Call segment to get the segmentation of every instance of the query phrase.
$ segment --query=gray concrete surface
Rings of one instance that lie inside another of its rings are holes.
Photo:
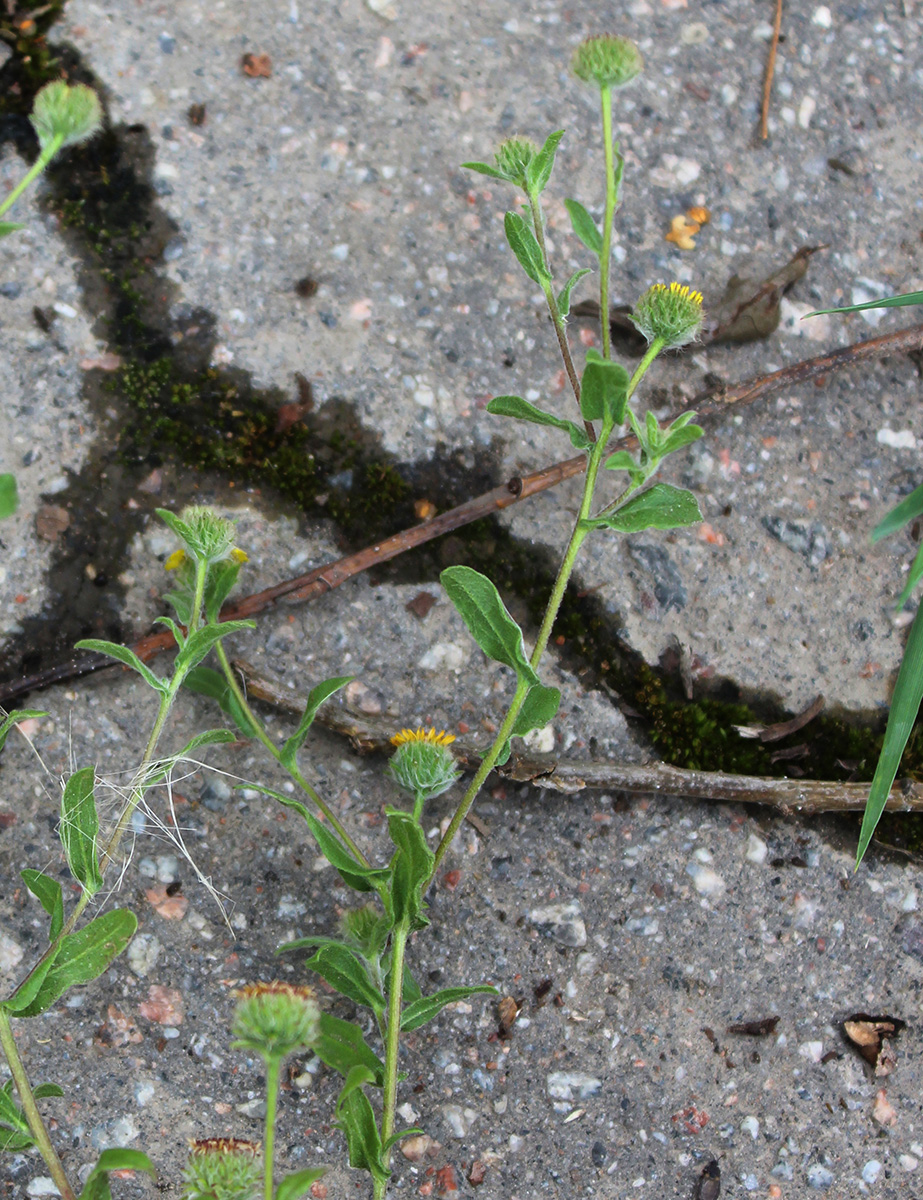
[[[755,142],[770,5],[635,0],[616,19],[607,4],[394,2],[393,20],[356,1],[155,6],[73,0],[52,38],[71,41],[106,90],[113,123],[144,123],[154,144],[157,201],[180,229],[158,268],[182,304],[210,309],[219,329],[214,359],[291,393],[296,370],[311,380],[319,405],[344,396],[400,462],[425,461],[448,447],[494,452],[498,481],[568,454],[546,431],[512,429],[483,412],[486,397],[505,391],[567,403],[541,307],[504,246],[501,217],[511,197],[457,164],[489,155],[500,137],[568,129],[546,213],[559,275],[585,264],[564,219],[565,194],[598,209],[598,139],[593,98],[566,74],[578,39],[616,25],[641,43],[647,71],[618,101],[616,123],[627,160],[613,299],[628,302],[651,282],[680,278],[717,297],[732,272],[779,266],[802,244],[827,245],[789,298],[781,330],[763,344],[707,350],[657,368],[655,402],[696,394],[708,371],[732,382],[872,334],[871,315],[799,325],[798,316],[821,303],[920,287],[920,16],[913,4],[807,6],[786,14],[769,144]],[[444,1146],[431,1166],[453,1165],[463,1194],[473,1159],[489,1166],[479,1195],[522,1200],[546,1196],[689,1197],[704,1163],[719,1156],[726,1196],[913,1196],[923,1161],[917,1019],[920,983],[919,862],[878,854],[853,878],[851,829],[723,808],[585,795],[572,800],[502,785],[484,799],[485,837],[468,834],[453,858],[461,880],[434,893],[436,935],[414,946],[415,962],[441,984],[489,978],[524,1005],[509,1043],[489,1040],[498,1023],[489,1003],[449,1012],[407,1048],[406,1115]],[[796,709],[822,691],[834,705],[866,711],[885,704],[904,640],[892,614],[910,539],[869,547],[872,524],[919,479],[919,381],[913,364],[897,358],[785,393],[716,425],[669,477],[696,487],[712,535],[686,530],[664,544],[688,594],[685,607],[662,609],[643,556],[599,540],[580,570],[651,662],[676,637],[708,672]],[[162,831],[165,798],[153,799],[123,886],[161,956],[140,953],[23,1034],[74,1098],[53,1109],[66,1162],[76,1170],[111,1138],[150,1150],[166,1183],[175,1185],[187,1137],[251,1133],[257,1068],[226,1049],[233,982],[275,974],[274,946],[293,935],[330,927],[348,899],[297,832],[251,793],[229,794],[210,770],[176,781],[183,836],[200,870],[226,897],[230,925]],[[2,626],[7,639],[54,594],[51,542],[37,536],[35,520],[111,432],[82,397],[81,373],[107,353],[105,328],[80,299],[78,265],[33,197],[16,211],[30,229],[3,244],[0,302],[8,424],[0,464],[18,475],[25,502],[3,531]],[[311,607],[267,616],[245,653],[294,691],[347,668],[394,720],[478,725],[501,716],[503,695],[445,601],[420,622],[403,607],[418,587],[358,580]],[[16,817],[1,833],[3,963],[10,982],[37,942],[38,914],[15,880],[20,866],[53,864],[57,774],[91,760],[116,788],[143,744],[151,702],[131,679],[107,677],[32,697],[51,713],[32,732],[40,760],[18,741],[4,755],[4,808]],[[334,530],[251,494],[236,502],[255,587],[274,582],[336,553]],[[333,1076],[307,1069],[283,1101],[282,1156],[290,1166],[342,1162]],[[565,665],[548,667],[566,693],[553,733],[561,753],[595,738],[601,753],[638,758],[647,750],[606,695],[587,690]],[[310,770],[376,848],[380,806],[391,798],[379,769],[321,733]],[[837,1023],[857,1009],[906,1019],[893,1074],[877,1079],[841,1041]],[[150,524],[124,566],[127,611],[140,631],[157,612],[167,542]],[[568,484],[507,514],[517,538],[559,546],[577,499]],[[767,518],[821,526],[825,557],[814,565],[766,532]],[[672,218],[695,202],[713,212],[693,251],[681,253],[663,239]],[[39,1161],[20,1155],[0,1171],[6,1196],[41,1195]],[[139,1014],[152,986],[177,989],[186,1015],[166,1026]],[[234,780],[272,777],[249,746],[209,758]],[[144,893],[178,876],[190,905],[180,920],[165,920]],[[399,1156],[393,1194],[432,1194],[438,1180]],[[775,1035],[753,1043],[724,1033],[730,1023],[779,1014]],[[554,937],[538,910],[572,902],[581,908]],[[238,62],[245,51],[271,56],[271,78],[245,78]],[[339,1165],[327,1180],[329,1198],[362,1193]],[[51,339],[35,330],[31,308],[58,303]],[[294,297],[293,283],[308,274],[321,284],[308,303]],[[16,180],[23,166],[7,148],[0,186]],[[179,728],[213,719],[190,700]],[[873,317],[881,333],[908,323],[900,312]],[[207,104],[206,124],[189,126],[189,104]],[[120,1184],[124,1195],[155,1194],[138,1181]]]

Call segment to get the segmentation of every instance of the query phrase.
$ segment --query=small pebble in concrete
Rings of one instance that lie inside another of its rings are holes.
[[[714,869],[700,862],[694,860],[686,865],[686,872],[691,878],[695,888],[702,896],[718,896],[725,888],[725,881]]]
[[[607,1151],[603,1142],[598,1140],[593,1143],[591,1150],[591,1158],[593,1165],[599,1168],[603,1167],[606,1161],[607,1155]]]
[[[882,1163],[875,1159],[870,1159],[864,1166],[861,1173],[862,1178],[864,1182],[871,1184],[876,1182],[882,1169]]]
[[[587,933],[579,902],[572,901],[533,909],[528,916],[530,923],[536,926],[543,935],[563,945],[577,948],[587,945]]]
[[[140,978],[146,977],[154,967],[163,948],[158,938],[154,934],[141,933],[134,937],[128,948],[126,956],[131,971]]]
[[[454,1104],[445,1104],[442,1109],[444,1119],[452,1137],[461,1140],[467,1136],[477,1118],[477,1113],[473,1109]]]
[[[59,1196],[60,1193],[53,1180],[49,1177],[40,1176],[30,1180],[26,1187],[26,1191],[27,1195],[35,1200],[40,1197],[53,1196]]]
[[[24,951],[15,940],[5,933],[0,933],[0,974],[7,973],[15,969],[24,957]]]
[[[746,857],[748,861],[756,864],[760,864],[764,863],[767,857],[768,850],[767,843],[755,834],[751,833],[748,838],[746,849]]]
[[[834,1173],[826,1167],[821,1164],[813,1164],[807,1171],[808,1186],[814,1190],[825,1191],[831,1187],[835,1179]]]
[[[552,1072],[547,1075],[546,1084],[548,1094],[551,1098],[564,1100],[585,1099],[597,1094],[602,1086],[602,1080],[583,1072]]]

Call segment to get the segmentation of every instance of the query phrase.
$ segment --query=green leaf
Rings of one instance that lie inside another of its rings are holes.
[[[499,994],[496,988],[489,985],[480,985],[469,987],[454,987],[441,990],[406,1007],[401,1015],[401,1028],[403,1032],[412,1031],[429,1022],[447,1005],[477,994]]]
[[[860,864],[883,812],[905,748],[918,714],[923,696],[923,605],[920,605],[913,620],[894,690],[882,748],[873,778],[863,818],[857,851],[856,866]]]
[[[577,449],[585,450],[590,447],[591,442],[585,430],[571,421],[562,419],[537,408],[519,396],[506,395],[494,398],[487,404],[487,411],[495,415],[507,416],[545,426],[550,426],[566,432]]]
[[[272,797],[285,806],[294,809],[303,817],[315,839],[322,854],[339,873],[347,885],[358,891],[367,892],[377,890],[387,882],[390,874],[388,868],[373,868],[361,863],[335,834],[310,813],[304,805],[293,798],[260,786],[257,790]]]
[[[313,1184],[326,1174],[327,1167],[302,1169],[287,1176],[278,1184],[275,1193],[275,1200],[298,1200],[308,1192]]]
[[[594,220],[584,206],[576,200],[566,199],[564,203],[569,215],[573,232],[586,248],[599,258],[602,251],[602,236]]]
[[[67,780],[62,797],[59,836],[71,874],[91,896],[96,894],[102,886],[103,880],[99,869],[96,845],[99,827],[94,795],[95,775],[93,768],[88,767],[77,771]]]
[[[489,177],[505,182],[509,182],[506,176],[495,167],[485,163],[479,162],[466,162],[461,164],[462,169],[469,169]]]
[[[94,651],[112,658],[137,671],[145,680],[151,688],[161,694],[166,694],[169,685],[155,675],[130,648],[110,642],[97,639],[83,639],[75,644],[75,649]]]
[[[369,1082],[380,1088],[384,1083],[384,1065],[367,1043],[358,1025],[332,1016],[322,1011],[319,1023],[319,1036],[312,1046],[313,1050],[326,1065],[346,1077],[352,1068],[358,1065],[365,1067],[370,1073]]]
[[[440,580],[452,603],[461,616],[474,640],[489,658],[513,668],[519,678],[534,684],[539,680],[526,658],[522,632],[505,607],[495,587],[488,578],[467,566],[452,566],[441,573]]]
[[[336,1109],[336,1124],[346,1135],[350,1167],[367,1170],[374,1179],[386,1182],[391,1173],[383,1162],[383,1150],[381,1138],[370,1102],[362,1089],[362,1085],[372,1081],[372,1074],[366,1067],[356,1066],[350,1072],[338,1098]]]
[[[910,522],[923,514],[923,484],[907,496],[887,514],[874,528],[871,535],[871,541],[875,543],[897,532]]]
[[[237,581],[242,564],[231,558],[226,558],[209,565],[207,572],[204,593],[204,606],[207,620],[213,624],[218,623],[221,608]]]
[[[221,673],[211,668],[199,666],[192,669],[183,682],[183,686],[196,693],[208,696],[216,701],[224,712],[229,715],[244,736],[252,738],[258,734],[257,727],[239,703],[236,696]]]
[[[702,520],[697,499],[691,492],[661,483],[656,483],[652,487],[629,500],[612,514],[587,522],[593,526],[604,526],[623,533],[636,533],[648,528],[668,530],[697,523]]]
[[[390,837],[396,848],[390,867],[392,877],[391,886],[393,925],[406,924],[412,930],[423,928],[428,924],[422,892],[432,873],[435,856],[428,846],[422,828],[410,813],[388,807],[386,811]]]
[[[538,683],[531,688],[516,719],[511,736],[520,738],[535,729],[544,728],[556,715],[560,704],[561,694],[559,689]]]
[[[197,750],[205,746],[231,743],[236,741],[236,735],[228,730],[208,730],[194,736],[175,757],[175,761],[190,758]]]
[[[58,1085],[51,1083],[46,1083],[36,1086],[33,1090],[33,1094],[36,1099],[51,1097],[63,1097],[65,1094],[63,1089]]]
[[[851,313],[865,310],[918,305],[923,304],[923,292],[911,292],[878,300],[874,300],[855,305],[846,306],[816,311],[806,314],[806,318],[818,315],[841,313]]]
[[[923,545],[921,545],[918,550],[913,563],[908,573],[906,582],[897,603],[898,609],[902,608],[909,598],[917,583],[923,575]]]
[[[0,520],[12,515],[16,512],[19,502],[18,490],[15,477],[8,473],[2,473],[0,477]]]
[[[203,660],[217,642],[228,636],[241,631],[255,628],[255,622],[248,620],[244,621],[230,621],[215,625],[205,625],[189,635],[183,648],[176,657],[174,670],[183,672],[191,670]]]
[[[584,268],[574,272],[561,290],[557,298],[558,308],[562,319],[566,319],[570,311],[570,299],[572,290],[577,283],[585,276],[593,272],[588,268]]]
[[[4,221],[0,221],[0,239],[26,227],[21,223]]]
[[[588,358],[581,381],[580,404],[582,414],[587,421],[599,420],[604,417],[615,426],[621,425],[625,419],[630,378],[628,372],[619,364],[596,358]]]
[[[35,1016],[46,1010],[70,987],[90,982],[105,972],[110,963],[126,948],[137,928],[137,918],[127,909],[116,909],[97,917],[81,929],[62,938],[55,961],[45,978],[37,995],[30,1005],[16,1014],[22,1017]]]
[[[534,196],[540,195],[549,182],[553,169],[557,147],[564,135],[564,129],[550,134],[540,151],[529,161],[526,170],[527,191]]]
[[[1,751],[9,734],[17,724],[26,720],[33,718],[38,718],[46,716],[46,712],[39,710],[14,710],[5,717],[0,724],[0,749]]]
[[[307,736],[309,730],[319,709],[325,701],[353,680],[356,676],[332,677],[318,684],[309,692],[304,711],[296,732],[285,743],[281,752],[280,761],[287,769],[292,769],[296,764],[296,757]]]
[[[37,963],[22,982],[8,999],[2,1002],[2,1007],[11,1014],[17,1016],[22,1015],[31,1005],[40,991],[46,978],[54,963],[59,948],[49,948],[46,956]]]
[[[699,426],[694,424],[686,424],[680,428],[667,430],[659,450],[660,457],[664,457],[699,439],[705,431]]]
[[[624,470],[629,472],[632,487],[637,487],[644,483],[647,476],[646,472],[641,468],[630,452],[626,450],[620,450],[609,456],[604,464],[605,468],[611,470]]]
[[[150,1159],[143,1152],[126,1148],[112,1148],[103,1151],[86,1181],[78,1200],[112,1200],[108,1177],[110,1172],[124,1170],[143,1171],[156,1179],[156,1171]]]
[[[20,874],[27,888],[39,900],[47,914],[51,917],[49,940],[53,942],[63,928],[64,913],[62,889],[59,882],[39,871],[31,869],[23,869]]]
[[[342,944],[325,945],[305,963],[306,967],[316,972],[341,994],[359,1004],[369,1008],[380,1018],[385,1013],[386,999],[370,979],[365,963],[353,952]]]
[[[172,634],[178,648],[182,650],[185,643],[186,637],[185,633],[182,627],[170,617],[162,615],[154,619],[154,624],[161,624],[168,628]]]
[[[535,236],[521,215],[509,211],[505,216],[504,224],[507,240],[521,266],[529,278],[543,287],[550,283],[551,276],[545,266],[541,250]]]

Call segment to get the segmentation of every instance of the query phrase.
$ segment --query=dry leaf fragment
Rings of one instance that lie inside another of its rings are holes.
[[[500,1034],[504,1037],[508,1036],[520,1012],[520,1006],[513,996],[505,996],[498,1001],[497,1011],[500,1027]]]
[[[889,1016],[873,1016],[863,1013],[857,1013],[843,1020],[842,1027],[845,1038],[875,1070],[877,1074],[888,1074],[896,1064],[896,1058],[890,1043],[906,1026],[905,1021]]]
[[[696,244],[692,235],[698,233],[701,227],[699,223],[689,220],[685,214],[672,218],[670,231],[665,236],[666,240],[674,243],[681,250],[693,250]]]
[[[687,210],[686,215],[689,221],[696,223],[701,226],[709,223],[711,217],[710,210],[703,206],[693,206]]]
[[[66,531],[70,524],[70,516],[66,508],[53,505],[45,505],[36,513],[35,524],[37,536],[42,540],[49,542],[55,542],[62,533]]]
[[[898,1118],[895,1110],[888,1100],[884,1089],[880,1089],[877,1094],[872,1116],[875,1121],[884,1128],[896,1126]]]
[[[259,78],[269,78],[272,74],[272,65],[270,56],[264,53],[260,54],[247,53],[242,56],[240,63],[243,73],[250,77]]]
[[[421,620],[425,618],[433,606],[436,602],[436,597],[432,594],[423,590],[410,600],[405,606],[406,609]]]
[[[743,343],[767,337],[779,326],[781,299],[806,272],[809,260],[822,246],[804,246],[799,249],[785,265],[764,279],[735,275],[731,277],[723,295],[717,304],[708,308],[709,322],[701,340],[707,342],[728,342]]]
[[[777,1015],[765,1018],[754,1020],[728,1026],[726,1031],[730,1034],[759,1037],[769,1036],[773,1033],[780,1019]]]

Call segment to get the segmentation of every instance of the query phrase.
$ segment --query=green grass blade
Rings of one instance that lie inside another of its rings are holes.
[[[860,864],[883,812],[904,751],[923,699],[923,604],[918,609],[911,628],[893,695],[889,717],[881,752],[869,793],[862,824],[857,852],[856,867]]]
[[[872,531],[871,540],[875,543],[897,532],[912,520],[923,514],[923,484],[907,496],[887,514]]]
[[[851,313],[865,310],[918,305],[923,304],[923,292],[912,292],[878,300],[874,300],[854,305],[833,308],[826,310],[819,310],[806,314],[806,317],[829,314],[844,313]]]

